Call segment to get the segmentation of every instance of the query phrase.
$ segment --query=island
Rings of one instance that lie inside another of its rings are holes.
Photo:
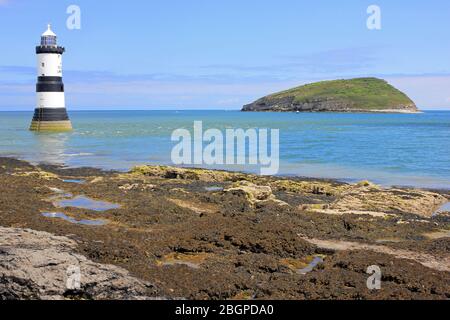
[[[266,96],[250,104],[244,106],[242,111],[268,112],[268,111],[277,112],[375,112],[398,113],[417,113],[419,111],[414,102],[405,94],[391,85],[387,81],[376,78],[354,78],[356,79],[323,81],[304,85]]]

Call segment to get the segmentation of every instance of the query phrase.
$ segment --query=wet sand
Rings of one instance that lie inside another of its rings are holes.
[[[158,296],[171,298],[206,299],[450,299],[450,241],[448,237],[450,228],[450,213],[433,214],[450,198],[448,191],[433,191],[399,188],[385,189],[367,182],[352,185],[326,180],[262,177],[239,173],[164,167],[139,167],[128,173],[108,172],[90,168],[68,169],[49,165],[35,166],[11,158],[0,158],[0,227],[27,228],[70,238],[76,242],[76,252],[97,263],[115,265],[129,271],[132,276],[151,283],[158,288]],[[366,269],[377,264],[382,270],[382,290],[369,290],[366,285],[367,278]]]

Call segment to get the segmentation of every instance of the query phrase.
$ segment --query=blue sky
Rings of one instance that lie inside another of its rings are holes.
[[[349,0],[345,1],[259,0],[215,0],[117,1],[95,0],[0,0],[0,27],[2,31],[0,70],[0,110],[30,110],[34,109],[35,59],[34,47],[50,21],[61,45],[67,49],[64,59],[64,81],[66,85],[67,107],[72,110],[81,109],[236,109],[266,94],[312,81],[363,76],[375,76],[384,78],[408,94],[423,109],[450,109],[450,2],[446,0],[414,1]],[[382,30],[369,30],[366,25],[368,5],[377,4],[381,9]],[[74,4],[81,8],[81,30],[70,30],[66,27],[67,7]]]

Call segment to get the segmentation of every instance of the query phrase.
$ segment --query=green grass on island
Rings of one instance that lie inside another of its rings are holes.
[[[322,108],[330,104],[330,110],[337,111],[331,106],[337,101],[342,109],[351,110],[367,111],[384,110],[394,110],[399,109],[417,111],[415,104],[408,96],[388,83],[384,80],[375,78],[355,78],[357,79],[323,81],[304,85],[284,91],[269,95],[243,108],[251,111],[268,110],[273,106],[273,111],[289,111],[289,106],[294,109],[309,104],[320,104]],[[278,107],[284,104],[288,106],[283,108]],[[315,111],[313,106],[310,111]]]

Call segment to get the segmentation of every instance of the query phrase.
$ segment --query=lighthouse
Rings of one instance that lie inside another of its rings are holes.
[[[37,104],[31,124],[30,130],[35,131],[69,131],[73,129],[65,107],[64,85],[62,79],[62,55],[66,49],[57,45],[57,36],[51,29],[50,23],[47,30],[42,34],[40,45],[36,47],[37,61],[37,72],[36,97]]]

